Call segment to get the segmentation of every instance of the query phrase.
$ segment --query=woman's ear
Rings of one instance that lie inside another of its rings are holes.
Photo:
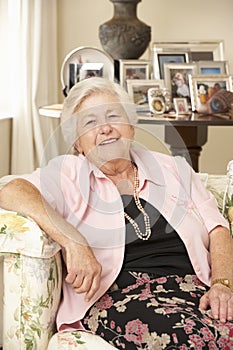
[[[82,153],[83,155],[83,151],[79,141],[79,140],[78,138],[74,144],[73,143],[73,147],[78,153]]]

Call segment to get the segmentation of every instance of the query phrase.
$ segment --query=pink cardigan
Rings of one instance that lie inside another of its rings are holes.
[[[52,159],[46,167],[38,169],[32,174],[22,176],[38,187],[44,197],[63,217],[77,228],[87,239],[103,269],[102,274],[101,285],[98,291],[90,302],[84,302],[84,294],[75,294],[69,284],[63,282],[63,297],[57,314],[57,327],[59,331],[67,330],[82,329],[81,321],[89,307],[104,294],[115,280],[121,269],[124,255],[125,225],[122,201],[115,185],[99,170],[83,156],[65,155]],[[132,157],[139,169],[140,191],[140,197],[149,202],[158,209],[180,236],[185,245],[194,269],[199,279],[209,286],[211,274],[209,254],[208,250],[209,244],[209,232],[218,225],[229,227],[228,223],[219,212],[214,197],[206,189],[188,163],[181,157],[174,157],[158,153],[140,150],[130,152]]]

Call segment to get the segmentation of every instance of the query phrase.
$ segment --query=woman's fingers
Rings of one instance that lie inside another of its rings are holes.
[[[227,319],[228,321],[232,321],[233,319],[233,296],[228,303],[228,312]]]
[[[232,320],[233,314],[233,294],[230,289],[226,287],[219,284],[219,285],[215,284],[217,285],[212,286],[209,292],[209,298],[211,310],[213,315],[214,319],[218,319],[222,322],[224,323],[224,322]]]
[[[79,289],[77,288],[83,288],[84,286],[83,281],[84,283],[85,276],[82,275],[84,274],[79,273],[81,274],[77,274],[75,279],[73,283],[72,284],[73,288]],[[84,289],[83,291],[85,291]]]
[[[99,276],[95,276],[93,280],[90,288],[87,292],[85,297],[85,301],[87,301],[87,302],[92,299],[92,298],[99,288],[100,284],[100,278]]]
[[[202,310],[207,310],[209,306],[210,307],[212,312],[213,318],[222,322],[231,321],[233,320],[233,293],[226,287],[219,285],[217,288],[217,286],[213,288],[213,286],[207,293],[201,297],[199,307]]]
[[[70,284],[73,284],[77,276],[78,275],[74,272],[68,272],[66,276],[65,281]]]
[[[233,297],[230,298],[226,296],[224,298],[224,296],[220,299],[219,300],[219,313],[218,311],[220,321],[224,323],[224,322],[229,321],[231,321],[233,316]],[[217,314],[217,309],[216,311],[216,316]]]
[[[93,277],[87,276],[82,279],[82,280],[79,278],[77,278],[73,284],[74,291],[77,293],[82,293],[86,292],[85,301],[87,301],[88,302],[94,295],[98,289],[100,284],[100,278],[97,276]]]
[[[199,308],[202,310],[207,310],[208,306],[209,308],[209,304],[208,291],[207,293],[203,295],[200,299]]]

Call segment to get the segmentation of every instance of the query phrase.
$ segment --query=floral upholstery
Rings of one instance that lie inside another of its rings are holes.
[[[39,228],[33,221],[18,214],[13,212],[6,212],[0,209],[0,254],[4,256],[3,265],[3,274],[4,278],[3,289],[3,339],[4,349],[47,349],[47,345],[50,338],[54,332],[54,324],[56,313],[60,298],[61,286],[61,261],[59,252],[60,248],[56,243],[51,241]]]
[[[48,237],[37,225],[33,220],[18,213],[7,211],[0,209],[0,260],[3,256],[3,343],[4,350],[63,350],[86,350],[90,349],[101,350],[115,349],[100,337],[90,333],[77,331],[76,332],[56,333],[55,326],[55,322],[56,312],[59,304],[61,289],[62,271],[59,245]],[[226,176],[217,176],[205,174],[199,174],[206,186],[214,195],[217,201],[218,206],[221,212],[226,185]],[[13,178],[11,176],[0,179],[0,187]]]

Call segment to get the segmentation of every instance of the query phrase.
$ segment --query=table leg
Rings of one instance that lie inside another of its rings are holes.
[[[200,154],[202,150],[202,146],[207,142],[207,126],[172,126],[168,125],[170,126],[165,126],[165,142],[169,144],[172,155],[179,155],[184,156],[195,171],[199,172],[198,162]]]

